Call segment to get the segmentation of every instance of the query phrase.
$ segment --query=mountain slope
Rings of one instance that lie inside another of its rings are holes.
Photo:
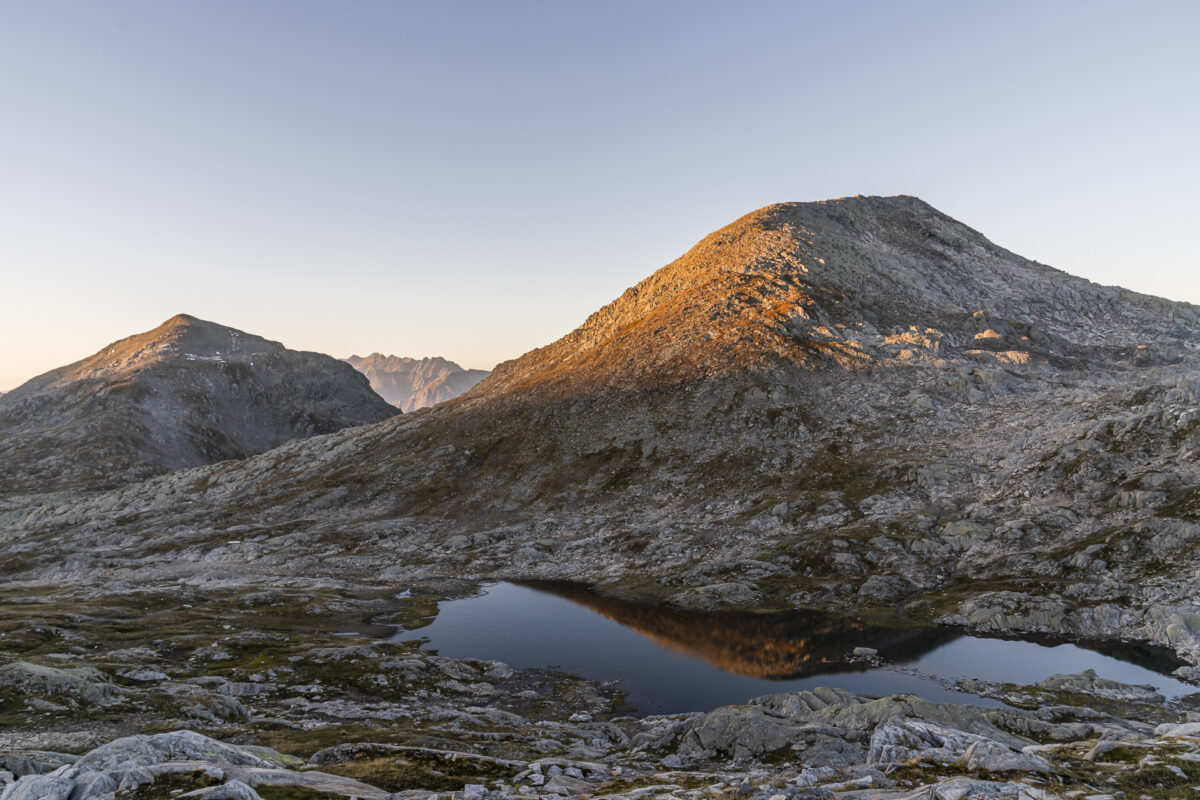
[[[368,377],[374,390],[390,403],[407,412],[435,405],[464,393],[490,373],[483,370],[465,370],[457,364],[439,357],[416,359],[409,357],[385,356],[379,353],[374,353],[366,357],[352,356],[344,360]]]
[[[120,340],[88,358],[37,377],[0,398],[0,492],[39,492],[62,489],[91,489],[109,487],[174,470],[263,452],[292,439],[386,419],[397,413],[372,392],[363,377],[329,356],[287,350],[279,343],[180,314],[152,331]]]
[[[897,196],[769,206],[726,226],[592,316],[573,334],[499,367],[473,389],[429,412],[287,445],[245,461],[176,474],[88,500],[5,510],[0,525],[19,534],[6,548],[23,559],[14,572],[31,581],[64,579],[63,553],[88,563],[88,580],[136,580],[163,573],[136,545],[170,530],[180,572],[200,579],[216,558],[231,573],[390,581],[440,576],[565,579],[595,583],[602,592],[699,608],[819,607],[968,625],[987,630],[1038,630],[1090,637],[1130,636],[1164,642],[1200,660],[1200,619],[1191,603],[1200,565],[1200,308],[1090,283],[1010,253],[917,199]],[[255,535],[253,551],[224,549],[221,541]],[[125,513],[120,525],[108,524],[113,506]],[[85,554],[104,547],[103,563]]]
[[[1196,308],[1093,283],[1018,257],[914,197],[858,197],[829,202],[780,204],[760,209],[709,235],[688,252],[600,310],[569,336],[498,368],[498,385],[527,389],[557,385],[572,393],[582,388],[644,386],[775,365],[864,367],[909,357],[905,351],[950,348],[955,355],[970,354],[985,363],[1025,358],[1076,359],[1097,350],[1116,357],[1122,348],[1175,339],[1200,321]],[[940,341],[936,348],[925,342],[932,335]]]

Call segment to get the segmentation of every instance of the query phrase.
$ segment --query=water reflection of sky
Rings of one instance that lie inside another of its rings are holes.
[[[642,620],[649,606],[626,606],[639,613],[639,632],[569,599],[525,586],[503,583],[488,587],[481,596],[443,602],[436,619],[426,627],[396,636],[400,639],[421,638],[444,656],[498,660],[517,668],[553,667],[596,680],[618,680],[632,704],[643,713],[677,713],[739,703],[762,694],[830,686],[868,695],[914,693],[933,700],[987,704],[996,703],[949,690],[925,676],[982,678],[987,680],[1032,683],[1054,674],[1094,668],[1101,676],[1129,683],[1152,684],[1169,697],[1196,691],[1192,687],[1141,666],[1069,644],[1050,646],[1031,642],[945,635],[923,640],[903,633],[896,641],[886,629],[850,630],[843,635],[826,629],[822,637],[806,637],[803,630],[761,631],[764,620],[751,615],[722,617],[719,646],[745,653],[746,647],[737,641],[738,624],[745,626],[748,647],[795,650],[795,641],[811,641],[817,663],[863,645],[886,644],[891,661],[903,663],[904,672],[886,668],[854,671],[825,663],[822,674],[782,679],[767,679],[720,669],[711,638],[718,634],[706,625],[707,616],[659,608],[667,627],[652,628]],[[602,609],[606,615],[623,619],[620,605],[606,599]],[[913,668],[923,676],[905,674]]]

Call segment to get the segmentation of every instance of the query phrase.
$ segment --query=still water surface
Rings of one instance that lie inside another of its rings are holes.
[[[1105,646],[976,637],[948,628],[898,629],[866,626],[811,612],[768,614],[703,613],[604,599],[577,585],[499,583],[485,587],[478,596],[441,602],[436,619],[424,628],[396,633],[397,640],[421,639],[427,647],[449,657],[500,660],[516,668],[553,667],[598,681],[619,681],[629,703],[645,714],[706,710],[771,693],[831,686],[866,695],[913,693],[933,700],[994,705],[998,703],[945,688],[939,679],[969,677],[1028,684],[1055,674],[1095,669],[1101,676],[1129,683],[1153,685],[1168,698],[1193,693],[1195,689],[1164,674],[1182,663],[1164,649],[1123,645]],[[846,662],[847,653],[859,646],[875,648],[890,664],[884,668]]]

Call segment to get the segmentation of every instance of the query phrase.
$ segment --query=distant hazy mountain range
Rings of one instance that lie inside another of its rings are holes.
[[[368,377],[372,388],[387,401],[407,412],[441,403],[468,391],[489,374],[486,370],[465,369],[455,363],[439,357],[417,359],[374,353],[366,357],[352,356],[344,360]]]
[[[123,339],[85,359],[38,376],[0,397],[0,493],[110,487],[174,470],[257,454],[294,439],[386,419],[398,413],[373,392],[360,374],[328,355],[289,350],[279,343],[186,315],[177,315],[151,331]]]

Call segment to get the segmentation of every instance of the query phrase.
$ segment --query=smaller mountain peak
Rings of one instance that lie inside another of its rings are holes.
[[[788,202],[776,204],[767,208],[820,208],[862,212],[907,210],[925,213],[940,213],[930,204],[915,195],[870,195],[856,194],[856,195],[809,202]]]
[[[164,332],[169,331],[189,329],[220,330],[225,331],[234,329],[216,322],[201,319],[189,314],[181,313],[173,316],[162,323],[156,330]]]
[[[140,336],[147,339],[156,341],[167,340],[178,340],[184,337],[188,338],[227,335],[231,332],[242,336],[242,332],[224,325],[215,322],[204,320],[188,314],[180,313],[171,317],[155,328],[146,332]]]
[[[162,323],[159,328],[165,329],[190,326],[204,321],[198,318],[185,313],[180,313],[171,317]]]

